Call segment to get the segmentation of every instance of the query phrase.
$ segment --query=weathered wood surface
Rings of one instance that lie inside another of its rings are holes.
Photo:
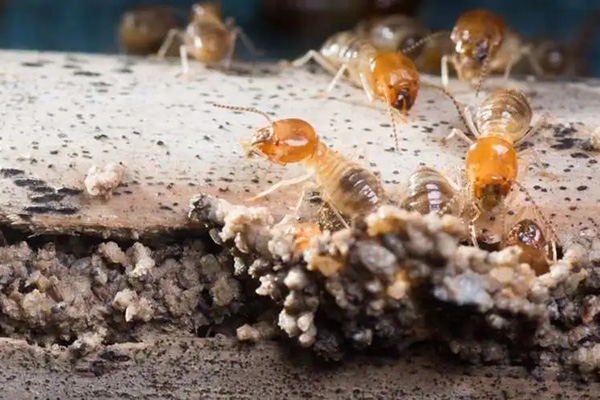
[[[199,192],[217,194],[233,202],[238,202],[282,179],[301,175],[300,166],[279,167],[260,160],[244,160],[239,140],[250,134],[252,128],[265,125],[261,117],[249,114],[237,115],[211,107],[213,102],[256,107],[273,113],[278,118],[299,117],[310,121],[326,143],[351,157],[362,158],[365,164],[379,172],[390,190],[397,190],[421,162],[453,173],[461,168],[466,145],[457,140],[444,147],[439,141],[459,122],[451,103],[434,90],[422,89],[410,121],[400,127],[400,152],[389,151],[393,144],[386,111],[366,106],[366,98],[360,90],[341,83],[334,93],[339,100],[314,99],[314,95],[326,87],[330,79],[326,74],[264,66],[240,66],[228,74],[195,65],[190,77],[178,76],[178,63],[99,56],[4,51],[0,53],[1,149],[0,166],[2,170],[0,208],[3,214],[17,214],[40,229],[126,228],[136,231],[183,226],[189,197]],[[571,83],[510,81],[495,78],[488,86],[510,85],[523,89],[531,98],[536,118],[547,112],[554,127],[543,130],[530,140],[548,166],[548,171],[560,176],[555,181],[539,176],[533,166],[524,181],[538,202],[564,233],[577,233],[597,217],[600,194],[595,182],[599,175],[598,154],[580,149],[581,143],[599,123],[597,113],[600,90],[596,81]],[[90,166],[120,161],[127,169],[125,183],[109,201],[78,193]],[[297,186],[265,199],[264,203],[280,210],[294,205],[298,190]],[[477,104],[465,85],[453,83],[451,88],[462,102]],[[575,128],[571,131],[562,129],[561,124]]]
[[[596,383],[581,383],[526,379],[527,374],[523,369],[514,367],[461,367],[444,365],[421,355],[413,355],[399,360],[382,357],[360,357],[338,366],[319,366],[300,361],[298,356],[284,351],[275,344],[243,345],[229,340],[171,338],[151,343],[108,346],[97,353],[75,361],[71,361],[52,351],[30,346],[21,341],[0,340],[0,379],[3,383],[0,398],[7,399],[59,398],[64,399],[143,399],[199,399],[397,399],[542,399],[559,398],[563,399],[595,398],[600,386]]]

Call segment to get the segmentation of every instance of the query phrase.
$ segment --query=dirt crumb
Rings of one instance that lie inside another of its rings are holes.
[[[123,252],[117,243],[113,242],[108,242],[106,243],[101,243],[98,247],[98,252],[108,263],[124,266],[130,263],[129,257]]]
[[[110,197],[113,190],[121,184],[125,173],[125,169],[122,164],[110,163],[102,167],[95,165],[90,168],[84,181],[85,188],[90,196]]]

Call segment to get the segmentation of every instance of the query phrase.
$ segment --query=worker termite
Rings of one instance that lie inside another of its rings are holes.
[[[478,92],[481,84],[494,58],[502,45],[505,35],[505,25],[502,19],[488,10],[476,9],[462,14],[456,22],[450,36],[455,45],[455,51],[451,60],[460,80],[472,80],[478,77],[476,92]],[[442,81],[444,86],[448,86],[448,56],[443,56],[442,61]]]
[[[481,9],[476,9],[464,13],[459,17],[450,33],[450,38],[454,45],[454,50],[451,55],[445,53],[441,58],[441,75],[443,86],[447,88],[449,81],[449,73],[448,64],[451,62],[460,80],[475,82],[477,94],[481,85],[504,41],[506,35],[504,22],[500,17],[487,10]],[[402,52],[409,53],[425,43],[440,35],[444,36],[448,34],[447,30],[430,34]],[[509,54],[511,58],[515,50],[511,46]],[[513,63],[518,60],[510,58],[508,63]],[[506,69],[511,69],[509,64]],[[509,45],[515,45],[511,41]],[[521,50],[519,46],[517,53]]]
[[[379,179],[370,171],[340,154],[328,148],[317,136],[313,127],[306,121],[294,118],[284,119],[274,121],[264,112],[253,108],[249,108],[214,104],[215,107],[236,111],[256,113],[262,116],[268,121],[269,125],[265,127],[257,129],[246,147],[247,155],[255,154],[269,161],[279,165],[285,165],[291,163],[302,163],[310,172],[298,178],[280,182],[248,200],[254,200],[264,197],[283,187],[301,183],[313,178],[320,189],[324,200],[338,213],[344,216],[352,218],[357,215],[367,214],[384,201],[386,197],[385,192]]]
[[[475,215],[471,221],[472,239],[476,241],[474,226],[474,222],[480,217],[482,212],[490,212],[498,206],[504,207],[504,200],[515,185],[527,194],[540,217],[547,226],[551,226],[531,197],[526,189],[517,181],[518,163],[518,156],[515,146],[534,133],[545,123],[546,117],[544,116],[538,120],[535,126],[531,127],[532,111],[527,98],[519,91],[511,89],[501,89],[491,93],[478,108],[474,120],[470,113],[469,108],[465,109],[465,119],[468,127],[475,139],[471,139],[463,132],[455,128],[445,140],[457,135],[471,145],[467,152],[465,165],[467,185],[470,197],[475,208]],[[537,157],[533,149],[525,150]]]
[[[161,46],[170,31],[178,26],[172,10],[166,7],[154,6],[146,6],[127,11],[122,16],[119,24],[118,33],[119,45],[124,53],[138,55],[146,55],[156,53]]]
[[[460,189],[439,171],[433,168],[425,166],[419,166],[417,170],[411,175],[403,197],[400,203],[401,207],[410,211],[417,211],[422,214],[434,213],[439,215],[448,214],[460,216],[462,212],[463,206],[459,195]]]
[[[556,249],[556,243],[553,239],[550,243],[546,238],[540,226],[534,221],[530,219],[524,219],[515,224],[509,231],[505,243],[506,246],[517,246],[521,248],[520,262],[529,264],[536,273],[536,275],[540,275],[548,273],[551,259],[555,262],[557,258]]]
[[[488,70],[492,73],[503,73],[506,79],[508,77],[515,66],[517,66],[517,71],[521,73],[533,74],[538,77],[550,77],[575,74],[576,66],[574,55],[567,46],[555,40],[549,39],[537,39],[525,42],[521,37],[508,29],[505,33],[505,38],[496,55],[490,62]],[[520,63],[521,59],[525,62]]]
[[[252,52],[259,53],[250,40],[240,27],[235,27],[231,19],[223,20],[220,5],[216,3],[197,3],[192,8],[192,18],[185,30],[171,29],[157,54],[157,58],[163,58],[177,36],[183,43],[179,48],[183,73],[189,72],[188,53],[197,60],[201,62],[225,62],[225,66],[229,66],[232,60],[237,39],[240,38],[243,44]]]
[[[551,38],[535,38],[522,46],[527,50],[520,53],[526,54],[526,63],[521,63],[517,68],[521,73],[530,74],[540,77],[551,77],[576,75],[577,71],[577,61],[574,50],[566,44]]]
[[[353,31],[344,31],[336,34],[327,39],[319,51],[310,50],[303,56],[291,62],[294,67],[300,67],[313,60],[334,76],[325,93],[330,93],[347,71],[347,78],[356,86],[364,90],[370,103],[377,99],[385,101],[392,121],[395,146],[398,150],[398,141],[395,122],[393,115],[393,110],[397,111],[404,118],[408,113],[415,102],[420,86],[433,88],[447,95],[446,89],[420,82],[419,74],[412,60],[400,52],[380,52],[371,41],[360,37]]]

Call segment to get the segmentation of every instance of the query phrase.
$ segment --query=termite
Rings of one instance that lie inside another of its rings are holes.
[[[465,164],[467,187],[470,197],[475,208],[475,215],[471,221],[471,230],[474,243],[476,242],[474,227],[474,222],[480,217],[482,212],[489,213],[498,206],[504,207],[504,200],[515,185],[526,193],[535,208],[547,226],[551,226],[524,186],[517,181],[518,163],[518,156],[515,146],[540,129],[545,122],[547,116],[542,116],[532,128],[530,125],[533,114],[528,100],[520,91],[512,89],[500,89],[491,93],[478,108],[474,120],[468,108],[464,110],[466,124],[475,139],[471,139],[461,130],[454,128],[445,140],[457,135],[471,145],[467,152]],[[536,158],[537,163],[542,164],[533,149],[525,150],[530,153]]]
[[[518,35],[514,32],[507,30],[502,44],[496,55],[490,62],[489,67],[489,71],[493,73],[504,73],[504,77],[508,78],[514,66],[522,60],[526,62],[519,64],[521,71],[525,66],[525,72],[532,74],[538,77],[548,77],[561,76],[575,73],[576,63],[574,55],[567,46],[553,39],[537,39],[526,42]]]
[[[418,71],[411,59],[399,52],[380,52],[371,41],[360,37],[353,31],[344,31],[336,34],[327,39],[319,51],[310,50],[303,56],[291,62],[294,67],[301,67],[313,59],[323,68],[334,76],[325,93],[330,93],[347,71],[347,78],[356,86],[364,90],[370,103],[373,103],[375,99],[380,99],[387,104],[394,129],[395,148],[398,149],[398,140],[392,110],[398,110],[402,116],[406,116],[416,100],[420,84]]]
[[[188,53],[198,61],[207,63],[224,61],[226,67],[230,66],[233,56],[236,42],[239,37],[248,50],[255,53],[260,53],[240,27],[235,27],[232,19],[223,20],[220,4],[216,3],[199,3],[192,6],[192,18],[185,30],[171,29],[157,54],[157,58],[163,58],[177,37],[181,40],[182,44],[179,48],[183,74],[187,74],[189,70]]]
[[[416,211],[422,214],[434,213],[440,215],[448,214],[459,216],[462,214],[462,206],[459,195],[460,189],[443,174],[439,171],[433,168],[426,166],[419,166],[417,170],[410,176],[403,198],[400,203],[401,207],[411,211]]]
[[[318,137],[313,127],[307,122],[301,119],[291,118],[273,121],[268,114],[257,109],[251,108],[214,104],[215,107],[227,109],[234,111],[255,113],[264,117],[269,125],[256,130],[246,148],[246,155],[255,154],[271,162],[282,166],[291,163],[302,163],[309,172],[305,175],[295,179],[281,181],[264,191],[249,199],[251,201],[264,197],[283,187],[302,183],[314,178],[321,191],[323,198],[340,217],[345,216],[351,218],[371,212],[386,199],[386,194],[380,180],[371,172],[357,163],[351,161],[341,154],[328,148]],[[303,200],[301,195],[298,205]]]
[[[166,7],[154,6],[146,6],[127,11],[122,16],[119,25],[118,32],[119,46],[126,54],[143,55],[155,54],[161,46],[171,29],[177,28],[177,22],[173,14],[173,10]]]
[[[561,75],[571,73],[576,69],[575,54],[583,54],[599,24],[600,18],[600,12],[596,11],[591,13],[583,24],[577,37],[571,45],[566,46],[551,40],[540,40],[527,43],[513,31],[506,29],[502,18],[482,8],[463,13],[457,21],[451,33],[451,38],[455,44],[455,51],[451,58],[460,80],[471,80],[478,76],[476,92],[478,92],[487,72],[504,72],[505,77],[509,77],[512,67],[524,57],[535,74],[540,77]],[[442,79],[445,86],[448,82],[448,56],[442,62]]]
[[[520,35],[510,29],[506,29],[504,33],[504,37],[500,46],[494,56],[489,58],[488,71],[491,73],[503,73],[505,78],[509,77],[513,67],[524,57],[530,64],[532,61],[531,47],[524,42]]]
[[[455,45],[455,50],[451,60],[460,80],[472,80],[478,77],[476,91],[478,92],[484,77],[488,71],[490,63],[494,58],[502,45],[505,35],[505,25],[501,17],[487,10],[477,9],[462,14],[456,22],[450,36]],[[443,56],[442,61],[442,81],[445,87],[448,83],[448,56]]]
[[[363,89],[367,96],[369,102],[373,103],[377,99],[382,100],[387,106],[392,123],[395,148],[399,148],[395,121],[393,117],[394,112],[398,112],[403,120],[414,105],[421,86],[441,91],[445,95],[449,96],[448,92],[443,88],[420,81],[418,70],[412,60],[401,52],[380,52],[371,41],[360,37],[354,31],[344,31],[336,34],[327,39],[319,51],[311,50],[301,57],[291,62],[293,67],[300,67],[313,60],[334,76],[330,84],[324,93],[330,93],[344,75],[356,86]]]
[[[545,236],[541,227],[534,221],[530,219],[524,219],[515,224],[509,231],[505,243],[506,246],[517,246],[521,248],[520,262],[529,264],[538,276],[547,273],[549,270],[551,260],[556,261],[556,241],[548,241]]]
[[[526,72],[531,73],[539,77],[551,77],[575,75],[577,71],[577,62],[574,51],[566,44],[550,38],[540,38],[532,40],[528,43],[527,64],[528,69]]]

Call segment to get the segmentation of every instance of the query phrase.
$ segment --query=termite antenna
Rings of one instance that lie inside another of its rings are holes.
[[[456,99],[448,90],[443,87],[432,84],[421,82],[421,86],[431,88],[439,91],[442,93],[452,101],[456,109],[458,114],[461,121],[468,130],[469,126],[467,123],[466,118],[462,109],[459,103]]]
[[[515,181],[515,185],[519,187],[519,189],[523,191],[529,199],[536,212],[541,220],[551,232],[553,236],[555,241],[560,245],[558,235],[554,227],[538,205],[533,198],[528,190],[519,182]]]
[[[263,116],[268,121],[270,125],[273,125],[273,122],[269,115],[265,112],[259,110],[255,108],[249,107],[234,106],[215,103],[213,103],[213,106],[217,108],[227,109],[229,110],[243,112],[248,112],[258,114]]]
[[[391,121],[393,134],[396,152],[400,151],[399,150],[399,144],[397,130],[397,126],[396,121],[394,117],[394,111],[392,107],[388,107],[388,113]]]
[[[475,98],[476,96],[477,98],[484,80],[488,73],[490,64],[491,62],[491,57],[487,56],[485,59],[482,66],[478,79],[475,90]]]
[[[437,31],[439,32],[432,33],[425,36],[417,41],[411,45],[401,50],[402,54],[407,54],[413,51],[424,44],[425,43],[432,40],[436,37],[446,35],[450,35],[450,31]]]
[[[445,215],[458,200],[459,196],[459,193],[455,193],[447,202],[442,209],[438,210],[436,214],[441,217],[441,216]],[[457,217],[461,218],[460,216]]]

